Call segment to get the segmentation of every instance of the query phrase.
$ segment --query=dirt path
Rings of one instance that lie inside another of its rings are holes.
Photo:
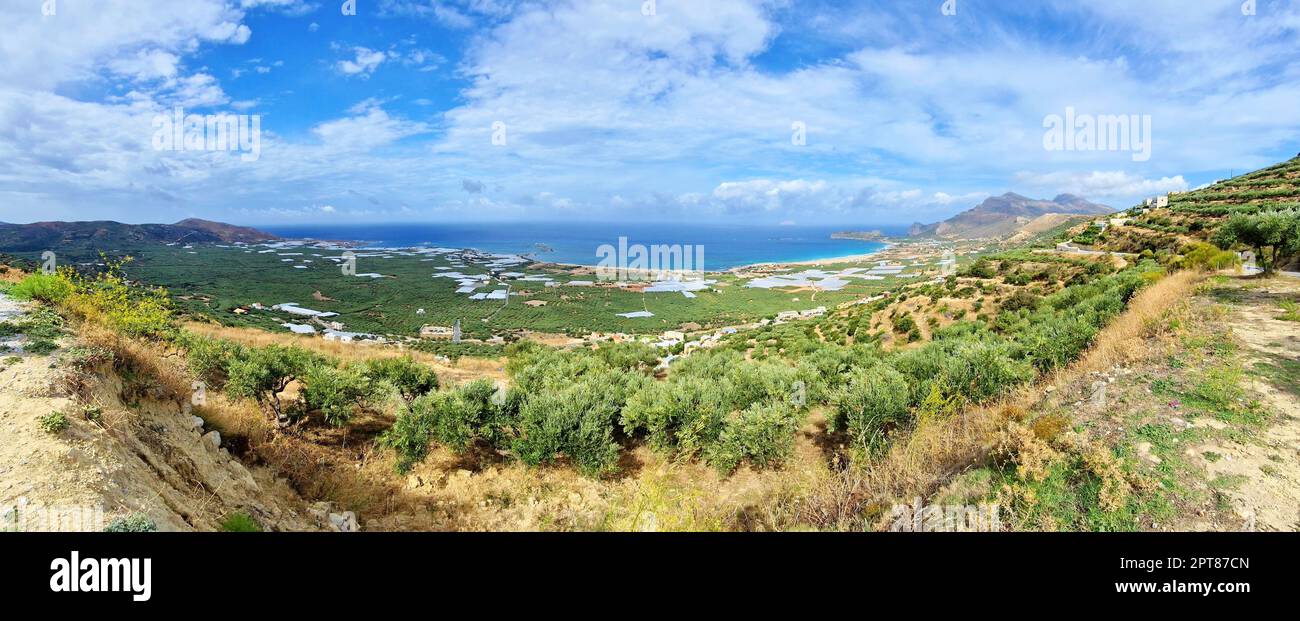
[[[1300,302],[1300,279],[1280,277],[1263,281],[1238,281],[1237,287],[1220,290],[1218,297],[1229,310],[1222,320],[1242,344],[1240,362],[1246,373],[1247,387],[1271,414],[1269,422],[1256,433],[1248,435],[1231,434],[1188,450],[1198,455],[1221,455],[1205,466],[1209,480],[1236,483],[1224,491],[1249,530],[1300,531],[1300,322],[1280,320],[1282,301]]]

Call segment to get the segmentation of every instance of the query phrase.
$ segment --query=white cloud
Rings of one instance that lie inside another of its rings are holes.
[[[174,54],[160,50],[141,50],[134,55],[122,56],[109,61],[108,66],[114,73],[140,81],[175,77],[178,71],[179,58]]]
[[[336,69],[345,75],[367,77],[385,61],[388,57],[384,51],[372,50],[359,46],[352,49],[355,56],[354,60],[342,60],[336,63]]]
[[[366,151],[393,143],[404,138],[429,132],[429,127],[425,124],[392,117],[380,107],[376,100],[368,100],[351,108],[353,116],[322,123],[312,128],[312,133],[319,138],[324,146],[332,150],[357,151]]]
[[[1176,191],[1184,191],[1188,189],[1188,183],[1182,175],[1152,179],[1148,179],[1122,171],[1094,171],[1085,173],[1055,172],[1042,173],[1022,172],[1015,175],[1016,184],[1030,188],[1044,189],[1050,192],[1075,194],[1095,199],[1128,198],[1139,196],[1150,196]]]
[[[249,80],[229,89],[241,99],[232,103],[220,80],[278,66],[274,64],[217,65],[205,51],[275,33],[253,32],[245,22],[248,11],[297,12],[338,3],[288,0],[100,0],[95,13],[61,9],[58,19],[9,19],[0,45],[0,220],[62,205],[131,211],[163,200],[222,211],[235,200],[252,214],[293,197],[303,218],[322,213],[314,205],[336,205],[339,216],[417,213],[488,217],[584,211],[719,217],[740,213],[780,220],[934,221],[1008,189],[1043,197],[1066,191],[1113,204],[1271,162],[1300,142],[1300,58],[1294,43],[1300,15],[1277,2],[1256,19],[1226,18],[1232,7],[1157,0],[1137,6],[1121,0],[1049,0],[1043,11],[1097,35],[1087,45],[1029,29],[1011,4],[985,3],[981,20],[962,20],[961,29],[885,1],[791,4],[782,0],[660,1],[658,16],[646,17],[635,0],[390,0],[377,3],[381,15],[423,17],[445,26],[471,28],[454,76],[469,83],[461,92],[416,92],[387,84],[354,84],[363,103],[288,140],[264,126],[263,156],[256,166],[234,166],[225,155],[153,152],[148,118],[169,106],[249,108],[285,100],[280,80]],[[1041,121],[1069,106],[1092,114],[1151,114],[1154,157],[1140,165],[1123,152],[1043,152]],[[335,48],[336,56],[271,72],[274,78],[291,77],[308,65],[363,79],[381,68],[428,83],[413,71],[449,68],[447,59],[410,37],[384,46]],[[385,188],[384,208],[347,193],[358,187]],[[31,14],[28,0],[0,0],[0,15]],[[498,121],[509,127],[508,146],[491,146],[491,126]],[[797,120],[808,126],[808,145],[791,145],[790,127]],[[467,192],[466,180],[489,179],[495,191]],[[96,102],[54,93],[108,93]],[[819,39],[834,40],[836,54],[822,57]],[[404,102],[430,107],[402,115]]]
[[[189,107],[214,106],[226,103],[228,98],[215,78],[208,74],[200,73],[168,81],[165,85],[165,89],[161,96],[162,101],[168,104]]]
[[[289,16],[302,16],[313,12],[319,8],[316,3],[305,0],[238,0],[242,9],[252,9],[263,8],[273,10]]]

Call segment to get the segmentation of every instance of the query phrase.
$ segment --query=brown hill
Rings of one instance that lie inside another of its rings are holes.
[[[217,236],[223,242],[243,242],[248,243],[278,239],[277,236],[249,227],[238,226],[195,218],[190,218],[178,222],[171,226],[205,231]]]
[[[79,249],[125,249],[144,243],[223,243],[264,241],[279,239],[277,236],[250,228],[196,219],[189,219],[173,224],[127,224],[110,221],[68,222],[40,222],[29,224],[0,224],[0,252],[38,252],[51,249],[63,249],[75,251]]]
[[[1090,202],[1078,196],[1063,194],[1050,201],[1032,199],[1010,192],[1001,196],[989,198],[977,206],[942,222],[928,225],[914,224],[909,234],[915,237],[974,238],[1004,238],[1017,234],[1043,216],[1056,215],[1097,215],[1110,213],[1114,211],[1111,207]]]

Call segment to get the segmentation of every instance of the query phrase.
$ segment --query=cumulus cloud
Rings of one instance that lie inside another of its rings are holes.
[[[100,0],[97,12],[61,11],[57,19],[11,19],[0,45],[0,220],[74,209],[116,209],[115,216],[170,198],[225,214],[235,187],[242,210],[275,209],[291,196],[303,218],[322,213],[313,205],[333,205],[343,214],[498,217],[582,212],[766,220],[933,221],[1010,189],[1045,197],[1066,191],[1115,204],[1270,163],[1295,152],[1300,132],[1300,52],[1293,43],[1300,29],[1297,7],[1274,2],[1259,19],[1228,19],[1234,7],[1156,0],[1137,6],[1123,0],[1045,0],[1031,19],[1014,3],[981,3],[981,20],[936,20],[887,0],[791,5],[783,0],[662,1],[652,17],[627,0],[383,0],[368,27],[385,35],[412,26],[466,29],[452,38],[459,49],[412,38],[358,38],[316,59],[280,69],[274,63],[217,60],[214,47],[237,51],[252,38],[277,34],[262,25],[338,3],[289,0]],[[150,117],[177,104],[208,111],[268,109],[268,119],[299,121],[264,125],[263,156],[255,166],[237,166],[226,153],[157,153],[149,147]],[[1152,117],[1153,158],[1140,164],[1121,151],[1043,151],[1042,120],[1069,107],[1090,114],[1140,114]],[[354,89],[363,102],[344,111],[323,99],[310,117],[275,114],[289,83],[306,92],[314,81]],[[385,188],[384,208],[348,194],[351,187]],[[25,0],[0,0],[0,15],[32,14]],[[1086,42],[1060,36],[1060,22],[1094,34]],[[508,144],[493,145],[493,126],[508,127]],[[807,128],[806,145],[791,142],[794,123]],[[249,21],[254,10],[278,13],[268,20]],[[480,178],[512,190],[490,192]],[[104,20],[102,14],[130,15],[132,19]],[[305,18],[290,28],[313,28]]]
[[[1120,198],[1140,196],[1151,196],[1176,191],[1187,191],[1188,183],[1182,175],[1153,179],[1149,179],[1122,171],[1092,171],[1087,173],[1055,172],[1043,173],[1021,172],[1015,175],[1016,183],[1021,186],[1040,189],[1050,192],[1075,194],[1091,198]]]
[[[352,116],[322,123],[312,128],[312,133],[319,138],[322,144],[331,150],[352,151],[366,151],[390,144],[405,138],[428,132],[429,128],[426,124],[391,116],[374,100],[368,100],[351,108]]]
[[[351,76],[368,77],[389,57],[386,52],[358,46],[351,49],[355,59],[338,61],[335,66],[340,73]]]

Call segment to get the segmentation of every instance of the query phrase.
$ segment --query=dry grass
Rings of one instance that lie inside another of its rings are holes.
[[[1143,337],[1151,335],[1155,330],[1159,330],[1168,312],[1186,301],[1204,275],[1196,272],[1182,271],[1169,276],[1142,291],[1131,300],[1126,310],[1099,334],[1092,347],[1079,362],[1061,373],[1072,373],[1072,378],[1090,371],[1102,370],[1139,357],[1143,346]]]
[[[204,419],[206,426],[220,432],[225,444],[249,463],[265,465],[287,480],[302,497],[309,500],[327,500],[347,509],[363,512],[369,517],[382,517],[395,512],[417,517],[428,512],[403,495],[400,482],[391,476],[376,476],[376,470],[362,468],[356,453],[370,454],[369,438],[359,438],[352,446],[322,445],[301,430],[282,431],[251,401],[231,399],[222,394],[209,392],[205,404],[194,407],[193,413]],[[114,353],[113,369],[103,369],[97,382],[103,385],[119,385],[125,401],[166,402],[182,407],[192,396],[192,379],[185,368],[182,353],[155,343],[127,338],[89,320],[77,324],[78,339],[88,346],[104,348]],[[365,353],[399,355],[396,351],[385,348],[364,348]],[[428,524],[407,518],[413,528],[428,528]],[[247,338],[248,344],[269,344],[272,340]],[[120,383],[108,372],[122,378]]]
[[[5,265],[0,265],[0,282],[17,283],[24,279],[28,274],[27,272]]]
[[[839,474],[839,480],[813,494],[805,505],[801,519],[822,528],[853,529],[880,527],[881,518],[893,503],[917,497],[929,497],[956,475],[987,462],[1008,424],[1025,422],[1029,410],[1041,399],[1046,386],[1065,385],[1091,372],[1109,368],[1140,357],[1145,338],[1162,329],[1167,312],[1185,303],[1204,274],[1180,272],[1165,278],[1143,290],[1131,300],[1126,310],[1099,333],[1092,346],[1077,362],[1042,379],[1033,385],[1023,387],[996,402],[968,409],[958,417],[922,423],[912,434],[894,444],[887,454],[861,468],[849,468]]]
[[[372,359],[410,356],[417,361],[432,366],[446,384],[460,384],[482,378],[505,381],[504,360],[464,357],[451,364],[438,359],[435,355],[402,347],[370,343],[349,343],[325,340],[315,336],[268,332],[260,329],[228,327],[210,323],[188,322],[183,325],[184,329],[201,335],[228,340],[249,346],[260,347],[271,345],[297,346],[347,362],[359,362]]]
[[[78,339],[88,346],[102,348],[112,352],[114,360],[114,370],[120,373],[127,372],[132,376],[147,379],[152,389],[148,397],[161,401],[188,400],[192,392],[192,381],[184,367],[180,352],[157,342],[137,340],[119,334],[110,328],[92,321],[82,321],[77,324]]]

